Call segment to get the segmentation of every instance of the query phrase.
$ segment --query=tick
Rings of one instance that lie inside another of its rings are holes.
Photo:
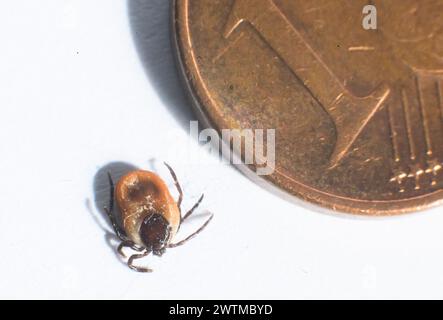
[[[203,200],[203,194],[195,205],[182,216],[181,205],[183,197],[183,192],[173,169],[165,163],[174,181],[175,186],[179,194],[178,201],[174,200],[164,181],[156,174],[150,171],[138,170],[131,171],[120,179],[115,187],[110,172],[108,176],[110,185],[110,204],[105,209],[116,235],[121,241],[117,250],[122,257],[127,258],[122,249],[127,247],[137,252],[129,257],[127,261],[128,267],[139,272],[152,272],[152,269],[134,265],[134,261],[152,254],[161,257],[167,249],[181,246],[202,231],[212,219],[213,215],[196,231],[184,239],[178,242],[172,241],[179,230],[182,223],[191,216]],[[122,228],[118,225],[113,214],[114,202],[116,202],[122,223]]]

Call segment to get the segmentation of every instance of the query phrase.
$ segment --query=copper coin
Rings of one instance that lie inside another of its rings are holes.
[[[442,201],[443,193],[443,0],[410,0],[370,1],[377,12],[370,28],[364,27],[366,0],[176,0],[173,6],[174,37],[180,66],[201,118],[219,131],[225,128],[276,128],[276,167],[274,173],[263,178],[290,194],[334,210],[364,215],[394,215],[427,208]]]

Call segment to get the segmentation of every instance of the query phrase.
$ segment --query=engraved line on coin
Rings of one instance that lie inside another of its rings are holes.
[[[394,121],[394,116],[393,107],[394,106],[390,105],[388,107],[387,105],[389,121],[391,133],[392,144],[394,152],[394,158],[395,162],[399,162],[401,161],[400,154],[400,150],[399,143],[398,138],[399,140],[399,135],[396,129]]]
[[[428,169],[432,174],[432,180],[431,185],[436,186],[438,181],[437,180],[439,175],[443,168],[443,163],[441,157],[441,153],[440,155],[440,159],[432,159],[429,163],[429,169]],[[435,80],[435,88],[437,103],[437,107],[439,108],[440,112],[440,122],[442,125],[442,129],[443,127],[443,111],[442,90],[442,86],[443,80],[442,82],[440,77]],[[441,138],[440,136],[439,140],[439,142]]]
[[[238,43],[238,41],[242,39],[245,34],[244,32],[241,32],[239,35],[226,46],[213,58],[212,62],[215,63],[220,59],[232,48]]]
[[[371,51],[375,50],[375,47],[369,46],[353,46],[355,47],[350,47],[349,46],[348,51],[352,52],[357,51]]]
[[[415,180],[415,190],[420,190],[421,188],[420,182],[422,177],[425,174],[425,170],[421,167],[420,163],[416,163],[412,165],[411,166],[411,170],[408,176],[410,178],[414,178]]]
[[[435,85],[436,83],[436,88],[437,98],[438,104],[440,108],[440,114],[441,120],[443,123],[443,103],[442,94],[443,88],[442,90],[443,82],[443,81],[441,81],[438,79],[437,78]]]
[[[394,104],[392,103],[387,106],[388,115],[390,131],[391,135],[391,141],[393,149],[394,156],[394,160],[400,168],[394,169],[394,174],[390,181],[391,183],[395,183],[395,185],[400,193],[405,192],[404,184],[409,174],[401,168],[402,164],[401,163],[402,161],[400,153],[400,134],[397,129],[396,122],[395,124],[396,117],[395,119]]]
[[[379,87],[371,94],[365,97],[356,97],[349,92],[325,63],[320,56],[308,43],[301,34],[273,2],[273,0],[235,0],[234,4],[226,25],[224,34],[227,39],[243,22],[247,21],[255,28],[262,38],[274,51],[325,109],[335,124],[337,137],[335,147],[329,159],[330,168],[337,166],[349,150],[361,132],[386,100],[391,90],[384,84]],[[274,37],[275,33],[279,33],[280,37]],[[297,56],[293,53],[298,51]]]
[[[432,157],[433,151],[429,120],[429,116],[425,107],[425,105],[423,101],[423,93],[420,82],[419,76],[415,76],[415,84],[417,92],[418,104],[422,120],[424,133],[426,142],[427,155]]]
[[[402,102],[403,111],[405,115],[405,121],[407,132],[409,148],[410,157],[411,161],[416,159],[416,148],[415,143],[413,139],[412,125],[411,122],[410,106],[407,99],[406,92],[404,88],[402,88],[401,91],[401,104]]]
[[[328,3],[327,3],[323,5],[309,8],[304,11],[304,13],[312,13],[316,11],[320,11],[325,9],[331,6],[332,5],[334,5],[335,4],[330,2]]]

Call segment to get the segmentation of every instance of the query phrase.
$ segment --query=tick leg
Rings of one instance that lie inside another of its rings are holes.
[[[137,246],[133,241],[127,240],[121,242],[117,249],[117,251],[121,256],[125,258],[127,257],[123,251],[123,248],[128,247],[135,251],[140,252],[142,252],[145,248]]]
[[[173,178],[175,185],[179,194],[179,197],[177,201],[177,205],[181,213],[181,203],[183,199],[183,194],[182,189],[179,183],[176,175],[173,169],[165,162],[164,163],[165,165],[168,169],[170,173]]]
[[[114,231],[118,238],[122,241],[126,241],[126,236],[125,234],[116,223],[111,211],[109,211],[109,209],[105,207],[105,211],[107,214],[109,218]]]
[[[126,241],[126,236],[125,234],[117,224],[114,217],[112,213],[113,212],[114,202],[114,185],[113,180],[110,173],[108,171],[108,179],[110,187],[110,200],[109,205],[108,207],[104,207],[104,209],[110,221],[115,233],[120,240],[125,241]]]
[[[143,258],[143,257],[147,256],[150,252],[151,251],[145,251],[144,253],[132,255],[128,260],[127,264],[129,268],[138,272],[148,273],[153,272],[153,270],[149,268],[145,267],[134,266],[133,264],[134,260]]]
[[[108,209],[112,212],[113,211],[114,201],[114,183],[111,175],[110,172],[107,172],[108,180],[110,188],[110,192],[109,205]]]
[[[192,234],[183,240],[182,240],[177,243],[171,243],[166,247],[170,248],[174,248],[180,246],[184,244],[188,241],[190,240],[206,228],[206,227],[213,218],[213,215],[211,215],[209,219],[196,231]]]
[[[189,211],[182,217],[181,221],[183,221],[189,217],[198,207],[201,203],[204,197],[204,195],[203,193],[199,199]]]

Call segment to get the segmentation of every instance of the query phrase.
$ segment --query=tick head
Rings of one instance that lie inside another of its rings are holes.
[[[140,236],[143,243],[147,249],[151,251],[155,255],[161,256],[165,251],[167,245],[170,239],[171,233],[171,228],[167,220],[161,214],[157,213],[151,213],[145,217],[141,225],[140,230]]]

